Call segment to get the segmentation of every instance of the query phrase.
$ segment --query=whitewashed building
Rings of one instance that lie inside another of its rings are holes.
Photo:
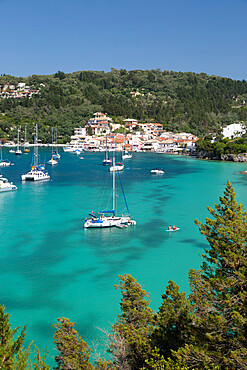
[[[74,128],[74,135],[71,136],[71,143],[75,145],[79,145],[85,142],[86,138],[86,128],[78,127],[79,128]]]
[[[93,135],[97,135],[108,134],[110,133],[110,126],[112,123],[112,118],[108,117],[106,113],[104,114],[100,112],[97,112],[93,114],[94,117],[89,119],[89,120],[86,125],[87,130],[90,126]]]
[[[222,130],[223,138],[227,138],[232,139],[239,137],[246,133],[246,128],[243,124],[239,123],[235,123],[230,125],[229,125]]]

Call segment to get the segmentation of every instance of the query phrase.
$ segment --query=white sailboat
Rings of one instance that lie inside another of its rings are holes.
[[[107,141],[107,134],[106,137],[106,148],[105,157],[102,163],[106,166],[111,164],[111,157],[110,159],[108,150]]]
[[[130,214],[124,193],[123,193],[126,206],[128,213],[127,215],[117,216],[115,207],[116,205],[116,201],[115,180],[115,169],[113,172],[113,191],[112,195],[113,199],[113,205],[112,210],[105,210],[98,212],[97,216],[94,212],[88,215],[92,218],[86,219],[84,224],[84,228],[98,228],[115,227],[124,228],[128,225],[136,225],[136,221],[132,219],[131,218]],[[115,168],[115,154],[113,157],[113,168]]]
[[[19,129],[18,127],[18,131],[17,146],[17,150],[15,152],[16,155],[22,155],[22,152],[19,145]]]
[[[53,156],[51,157],[55,160],[60,159],[61,157],[61,156],[58,151],[57,140],[57,126],[56,129],[56,136],[55,140],[56,144]]]
[[[53,151],[53,126],[52,128],[52,154],[51,159],[46,163],[49,165],[54,166],[52,165],[57,165],[58,163],[58,162],[55,158],[54,160],[53,154],[54,156]]]
[[[124,153],[123,152],[122,157],[123,161],[124,159],[128,159],[132,158],[132,154],[127,151],[126,146],[126,130],[125,133],[125,138]]]
[[[26,128],[27,128],[25,125],[25,134],[24,149],[24,153],[29,153],[30,151],[29,147],[30,145],[26,138],[27,134],[26,136]]]
[[[22,181],[35,181],[50,180],[50,176],[49,176],[48,172],[45,171],[45,169],[44,165],[39,164],[38,145],[38,126],[36,123],[36,133],[34,143],[34,149],[32,162],[31,166],[31,170],[27,173],[22,175],[21,176]]]
[[[7,167],[11,165],[11,162],[9,160],[5,159],[2,158],[2,145],[0,145],[1,158],[0,161],[0,167]]]

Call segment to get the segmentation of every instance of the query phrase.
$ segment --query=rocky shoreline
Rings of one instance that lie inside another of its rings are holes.
[[[215,156],[213,153],[205,151],[199,151],[201,152],[197,153],[197,158],[201,159],[212,160],[228,161],[239,162],[247,162],[247,153],[233,154],[223,154],[219,156]]]

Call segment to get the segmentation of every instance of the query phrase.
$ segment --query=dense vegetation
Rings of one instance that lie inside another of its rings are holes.
[[[212,219],[206,218],[205,224],[195,221],[210,246],[203,256],[204,260],[200,270],[190,270],[189,277],[191,292],[187,297],[174,282],[170,280],[162,299],[162,303],[157,313],[149,307],[150,299],[146,292],[131,275],[119,276],[120,282],[116,288],[122,291],[121,313],[108,336],[108,352],[112,355],[111,360],[100,360],[90,362],[91,350],[76,331],[75,324],[64,318],[60,318],[54,326],[55,330],[54,339],[58,352],[56,359],[56,369],[81,369],[90,370],[97,369],[145,370],[158,369],[162,370],[231,369],[242,370],[247,369],[247,212],[240,203],[236,202],[234,189],[228,181],[224,194],[215,209],[208,207]],[[23,346],[25,327],[19,337],[15,337],[16,331],[11,329],[8,316],[1,306],[0,315],[0,369],[27,369],[30,346],[24,351]],[[37,348],[33,369],[50,369],[45,363],[45,354],[41,356]]]
[[[23,131],[27,125],[28,140],[32,141],[33,124],[38,122],[41,141],[51,141],[51,126],[58,126],[58,133],[61,142],[65,142],[69,139],[74,127],[83,126],[95,111],[106,112],[118,122],[125,118],[135,118],[143,122],[153,121],[162,123],[167,130],[192,132],[197,135],[203,135],[209,131],[218,132],[222,126],[238,121],[247,121],[247,107],[245,103],[247,99],[247,82],[214,76],[209,76],[203,73],[199,74],[154,70],[138,70],[130,71],[113,69],[107,73],[100,71],[85,71],[68,74],[59,71],[53,75],[33,75],[26,78],[5,75],[0,77],[0,85],[4,86],[8,82],[14,84],[24,82],[33,88],[39,88],[41,83],[45,85],[41,89],[41,93],[31,98],[12,99],[14,98],[0,99],[0,117],[0,137],[13,139],[17,136],[16,132],[17,126],[21,126]],[[135,97],[132,93],[138,93]]]
[[[226,138],[224,139],[219,139],[215,142],[211,142],[210,138],[199,139],[196,143],[196,149],[198,153],[201,151],[205,152],[206,155],[211,157],[214,158],[220,159],[222,154],[234,154],[247,153],[247,134],[242,137],[234,140],[230,140]]]

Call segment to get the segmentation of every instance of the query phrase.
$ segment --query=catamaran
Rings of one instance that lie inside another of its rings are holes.
[[[97,215],[93,212],[88,215],[92,218],[86,219],[84,224],[84,228],[96,228],[117,227],[123,228],[129,225],[136,225],[136,221],[131,218],[130,214],[125,195],[123,189],[120,177],[119,178],[128,214],[120,216],[116,215],[116,208],[115,210],[116,202],[115,177],[116,171],[114,169],[113,174],[113,191],[112,195],[113,199],[113,205],[111,210],[107,209],[107,210],[100,211]],[[115,154],[113,157],[113,166],[115,169]]]
[[[32,160],[31,169],[28,173],[21,175],[22,182],[23,181],[33,181],[50,180],[50,176],[49,176],[48,172],[45,171],[45,169],[44,165],[39,164],[38,145],[38,126],[36,123],[36,132],[34,144],[33,158]]]

